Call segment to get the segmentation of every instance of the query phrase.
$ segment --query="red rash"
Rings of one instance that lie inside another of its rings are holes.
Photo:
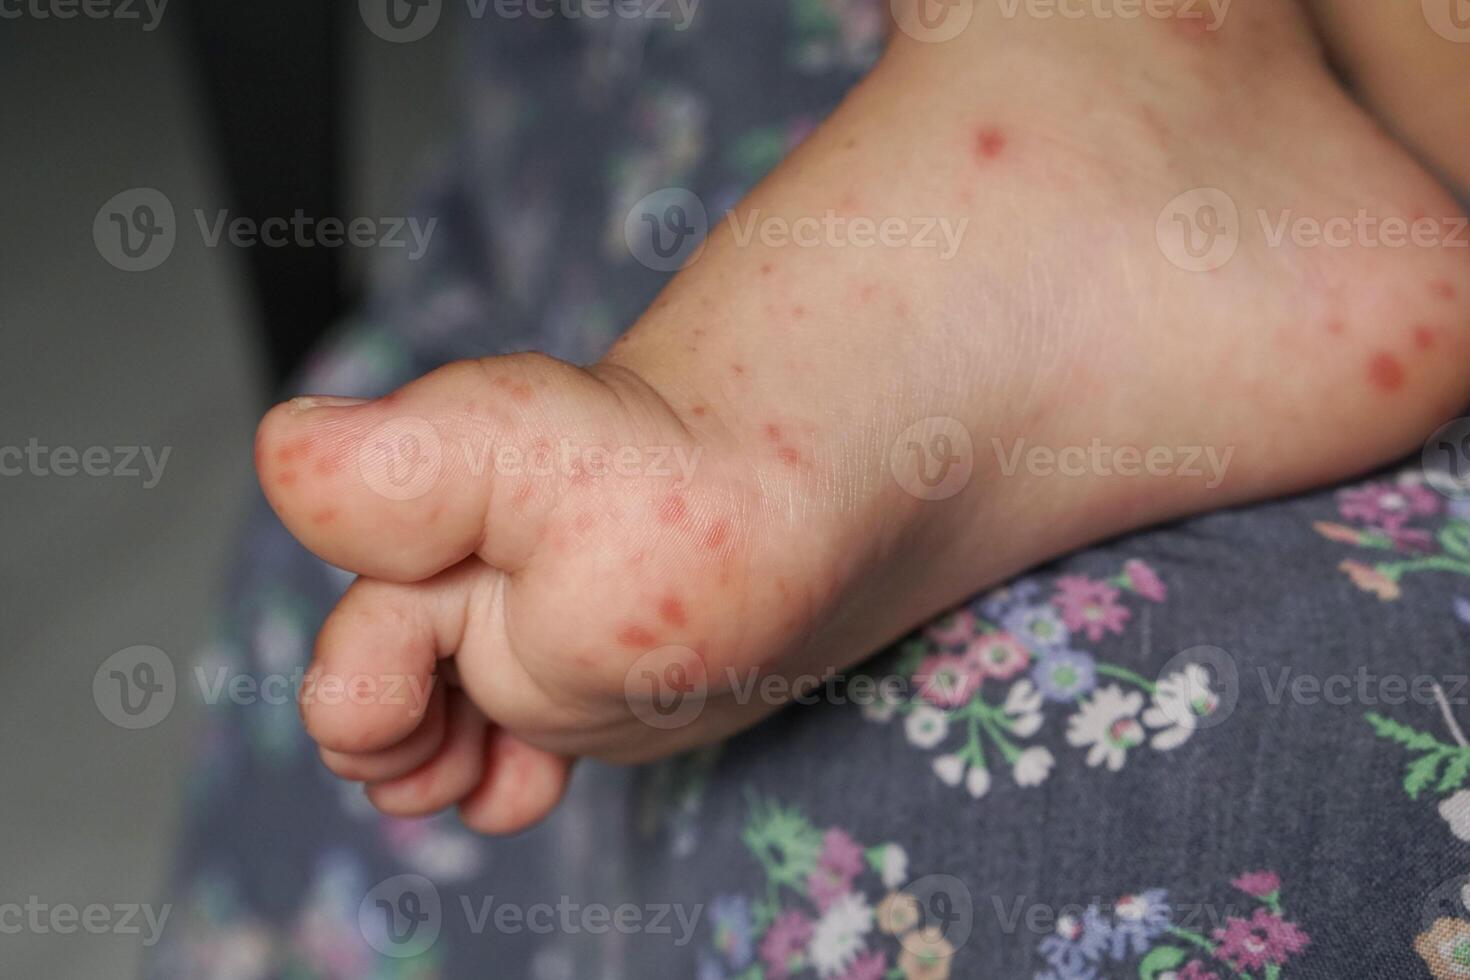
[[[310,440],[304,437],[288,443],[277,450],[276,457],[278,461],[283,463],[300,458],[304,458],[310,453]]]
[[[691,410],[693,415],[700,417],[704,417],[708,412],[708,408],[703,405],[694,405]]]
[[[663,621],[671,626],[682,627],[687,624],[687,618],[684,606],[676,596],[670,595],[659,602],[659,614]]]
[[[656,644],[656,638],[652,632],[641,626],[630,626],[620,631],[617,635],[618,642],[624,646],[632,648],[645,648]]]
[[[782,447],[777,450],[777,455],[780,460],[787,465],[794,466],[800,464],[800,455],[798,451],[790,447]]]
[[[704,546],[710,550],[716,550],[724,543],[728,536],[729,527],[728,522],[721,520],[712,525],[704,537]]]
[[[1379,353],[1369,362],[1369,378],[1374,386],[1385,392],[1395,392],[1402,388],[1405,382],[1405,370],[1397,358],[1387,353]]]
[[[769,276],[773,271],[773,265],[769,262],[764,262],[759,268],[760,274],[764,276]]]
[[[315,513],[311,518],[313,523],[319,526],[329,524],[336,520],[338,511],[333,508],[328,508]]]
[[[1436,295],[1447,300],[1452,300],[1456,298],[1457,292],[1453,284],[1447,280],[1436,280],[1430,284],[1431,291]]]
[[[1335,336],[1342,336],[1345,332],[1346,328],[1342,321],[1333,321],[1328,324],[1328,332]]]
[[[293,486],[297,481],[297,474],[293,471],[286,471],[279,474],[276,479],[277,484],[281,486]]]
[[[1432,349],[1435,345],[1435,333],[1431,328],[1423,326],[1415,327],[1414,334],[1415,344],[1420,350],[1427,351]]]
[[[683,499],[676,496],[670,496],[663,501],[658,510],[659,519],[666,524],[675,524],[683,520],[687,512],[687,507]]]
[[[993,160],[999,157],[1007,143],[1006,137],[998,129],[988,128],[978,132],[976,139],[976,150],[979,157],[983,160]]]

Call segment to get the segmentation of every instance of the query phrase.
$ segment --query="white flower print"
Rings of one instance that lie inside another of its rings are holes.
[[[911,744],[922,749],[932,749],[941,743],[948,736],[950,727],[948,716],[938,709],[926,705],[916,708],[905,721],[905,734]]]
[[[933,770],[946,785],[953,786],[958,786],[964,776],[966,765],[965,760],[957,754],[948,754],[937,757],[932,764]]]
[[[965,781],[966,788],[972,797],[978,799],[984,797],[988,792],[991,786],[991,777],[988,769],[982,766],[972,766],[968,771]]]
[[[909,860],[904,848],[895,844],[889,844],[884,849],[881,864],[881,877],[886,888],[897,889],[907,881]]]
[[[1013,775],[1018,785],[1024,787],[1033,787],[1041,785],[1048,777],[1056,759],[1048,749],[1041,747],[1033,747],[1022,752],[1015,762],[1013,768]]]
[[[1029,738],[1041,728],[1043,721],[1042,709],[1043,705],[1043,696],[1030,680],[1021,680],[1012,686],[1003,705],[1004,712],[1012,718],[1012,733],[1021,738]]]
[[[1160,729],[1151,740],[1152,747],[1160,751],[1168,751],[1179,747],[1196,732],[1200,718],[1211,716],[1219,707],[1220,697],[1211,689],[1210,674],[1201,664],[1190,664],[1182,671],[1172,674],[1158,682],[1153,698],[1153,705],[1142,716],[1144,723],[1152,728]]]
[[[864,896],[857,892],[849,892],[836,900],[821,917],[814,930],[808,951],[813,965],[821,978],[834,977],[845,971],[865,946],[864,939],[873,928],[874,912]]]
[[[1127,751],[1143,743],[1147,735],[1137,716],[1143,707],[1143,695],[1135,691],[1125,693],[1121,687],[1114,685],[1096,691],[1069,721],[1067,739],[1074,747],[1090,747],[1086,762],[1093,767],[1105,764],[1110,771],[1120,771],[1126,761]]]
[[[1470,841],[1470,790],[1460,790],[1440,803],[1438,809],[1441,816],[1448,824],[1453,834],[1462,841]]]

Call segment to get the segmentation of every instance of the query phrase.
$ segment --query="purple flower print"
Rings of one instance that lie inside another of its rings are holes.
[[[1047,700],[1058,702],[1072,702],[1090,692],[1096,686],[1096,662],[1090,654],[1073,651],[1062,651],[1047,654],[1041,658],[1031,673],[1031,678],[1037,688]]]
[[[1162,889],[1154,889],[1142,893],[1123,897],[1116,904],[1109,954],[1116,960],[1122,960],[1132,955],[1142,956],[1148,952],[1155,939],[1166,932],[1171,924],[1172,910],[1167,901],[1167,892]]]
[[[1427,517],[1439,513],[1443,498],[1422,485],[1379,482],[1343,490],[1338,495],[1339,514],[1345,519],[1354,520],[1381,528],[1401,527],[1416,517]]]
[[[1233,917],[1227,920],[1225,927],[1214,931],[1214,936],[1219,942],[1214,955],[1237,970],[1251,970],[1262,969],[1268,964],[1282,965],[1290,956],[1303,950],[1309,945],[1309,937],[1299,927],[1260,907],[1250,920]]]
[[[929,656],[921,664],[913,678],[922,697],[937,707],[945,709],[955,709],[968,702],[980,686],[982,678],[976,664],[968,657],[946,654]]]
[[[1057,580],[1055,603],[1067,628],[1073,632],[1084,631],[1092,642],[1100,641],[1107,632],[1122,633],[1131,616],[1130,612],[1118,602],[1120,591],[1111,585],[1083,576],[1063,576]]]
[[[749,965],[753,955],[752,942],[753,922],[749,903],[745,896],[718,896],[711,905],[711,918],[714,930],[714,947],[723,954],[731,967],[739,972]]]
[[[1070,631],[1056,610],[1049,604],[1017,607],[1005,615],[1001,622],[1005,631],[1016,637],[1037,655],[1066,649],[1071,638]]]
[[[1281,886],[1279,875],[1271,871],[1257,871],[1243,874],[1232,881],[1233,886],[1246,894],[1256,898],[1265,899],[1277,893]]]
[[[1097,906],[1090,906],[1082,916],[1064,915],[1057,920],[1055,931],[1041,941],[1038,947],[1040,952],[1059,977],[1071,980],[1097,976],[1093,965],[1102,959],[1110,943],[1111,928],[1105,920]]]
[[[1220,980],[1219,975],[1205,966],[1199,961],[1192,961],[1177,973],[1177,980]]]
[[[798,958],[804,958],[805,951],[814,931],[814,922],[798,910],[788,910],[777,917],[768,929],[761,943],[760,954],[767,968],[766,975],[770,980],[787,980],[795,969],[801,969]]]
[[[1024,606],[1040,596],[1042,592],[1041,584],[1033,579],[1021,579],[1008,586],[993,591],[984,596],[978,604],[978,612],[987,619],[998,622],[1002,620],[1015,609]]]
[[[865,862],[863,851],[846,832],[834,827],[826,832],[818,866],[808,877],[807,882],[809,894],[818,910],[825,913],[837,900],[852,891],[854,880],[863,869]]]

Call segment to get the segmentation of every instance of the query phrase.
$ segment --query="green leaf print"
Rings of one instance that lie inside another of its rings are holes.
[[[1139,964],[1139,980],[1154,980],[1162,973],[1174,970],[1186,960],[1189,954],[1186,950],[1172,946],[1159,946],[1150,952]]]

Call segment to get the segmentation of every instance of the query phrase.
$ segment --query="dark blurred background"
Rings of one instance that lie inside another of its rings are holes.
[[[195,705],[182,698],[163,723],[129,732],[104,718],[92,694],[94,674],[111,653],[136,645],[156,646],[184,665],[202,643],[245,505],[255,493],[249,458],[254,421],[308,351],[359,298],[371,258],[365,249],[210,246],[193,226],[195,210],[261,219],[303,212],[318,218],[401,214],[420,158],[442,138],[454,109],[451,82],[456,31],[451,10],[429,37],[392,44],[367,31],[356,4],[318,0],[109,4],[101,18],[50,0],[5,3],[0,21],[0,85],[4,149],[0,162],[0,447],[105,447],[120,465],[119,446],[169,453],[159,474],[89,476],[27,471],[0,478],[0,873],[0,902],[157,903],[169,862]],[[28,930],[0,934],[0,976],[38,978],[139,976],[139,937]],[[178,238],[164,261],[140,272],[118,269],[93,234],[117,194],[134,216],[138,188],[160,191],[177,212]]]

